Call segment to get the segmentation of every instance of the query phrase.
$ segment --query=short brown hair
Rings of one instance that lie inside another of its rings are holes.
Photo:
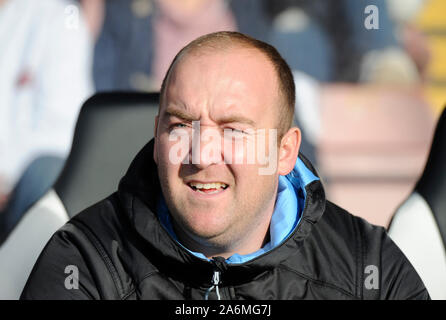
[[[278,126],[279,132],[278,137],[280,138],[291,128],[294,114],[295,96],[295,88],[294,79],[290,68],[286,62],[275,48],[269,44],[238,32],[221,31],[204,35],[192,41],[178,52],[171,64],[163,80],[160,93],[160,107],[162,104],[169,76],[175,64],[187,53],[203,49],[218,49],[222,50],[232,46],[251,48],[257,49],[264,54],[273,65],[276,72],[279,83],[279,87],[281,92],[281,100],[278,111],[279,122]]]

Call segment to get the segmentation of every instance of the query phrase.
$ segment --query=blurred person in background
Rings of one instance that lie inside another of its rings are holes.
[[[78,0],[82,8],[84,18],[94,43],[97,39],[101,31],[104,19],[105,9],[104,11],[105,5],[104,0]]]
[[[198,36],[212,32],[224,30],[236,30],[236,24],[230,10],[222,0],[188,0],[184,1],[166,0],[114,0],[105,2],[105,16],[102,29],[95,47],[94,68],[94,79],[97,90],[140,90],[144,91],[159,90],[162,78],[166,71],[176,52],[187,43]]]
[[[271,29],[269,37],[269,41],[277,47],[283,53],[293,69],[302,71],[322,82],[359,82],[362,65],[370,52],[380,52],[392,49],[401,55],[405,55],[403,48],[394,34],[395,24],[390,16],[386,0],[340,0],[335,2],[323,0],[283,0],[279,1],[267,0],[265,8],[271,21]],[[376,29],[370,29],[365,26],[365,20],[370,13],[366,8],[371,5],[375,6],[377,10],[376,20],[371,21]]]
[[[296,104],[296,123],[302,128],[307,141],[306,150],[311,150],[310,154],[315,154],[311,162],[316,162],[317,149],[321,138],[321,122],[322,106],[321,102],[325,87],[341,82],[355,84],[397,81],[404,82],[418,77],[414,73],[415,68],[401,42],[394,34],[395,24],[390,15],[386,0],[341,0],[337,1],[315,0],[283,0],[279,1],[265,0],[263,7],[270,25],[266,41],[274,45],[290,65],[294,72],[297,92],[301,93]],[[368,5],[375,5],[378,11],[377,29],[366,29],[364,22],[368,15],[365,11]]]
[[[46,0],[42,1],[24,0],[0,0],[0,169],[0,238],[18,222],[21,214],[51,186],[58,174],[69,151],[75,124],[82,102],[92,93],[91,69],[92,43],[80,10],[73,3],[63,0]]]
[[[431,59],[432,54],[429,48],[428,41],[426,36],[415,23],[416,18],[427,1],[425,0],[387,0],[390,16],[395,23],[396,27],[395,34],[414,63],[419,76],[422,81],[426,80],[427,67]]]
[[[402,81],[413,78],[414,65],[405,51],[401,41],[395,35],[394,4],[391,13],[388,7],[389,0],[341,0],[336,2],[321,0],[225,0],[190,0],[184,1],[162,0],[110,0],[105,2],[101,0],[88,1],[84,0],[85,4],[90,3],[89,7],[101,7],[91,4],[101,2],[104,12],[95,15],[101,16],[93,24],[93,29],[99,29],[98,25],[103,23],[95,49],[94,73],[96,88],[100,90],[159,90],[160,79],[175,51],[196,36],[219,30],[235,30],[273,44],[285,58],[293,70],[303,72],[321,82],[368,82],[379,81],[383,78],[378,71],[385,65],[385,75],[392,75]],[[364,28],[365,8],[372,4],[379,8],[379,28],[371,30]]]

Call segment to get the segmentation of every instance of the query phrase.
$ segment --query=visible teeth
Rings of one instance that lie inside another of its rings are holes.
[[[190,183],[191,186],[196,188],[199,189],[213,189],[226,188],[227,186],[226,184],[220,183],[219,182],[213,183],[206,183],[206,184],[191,182],[193,183]]]

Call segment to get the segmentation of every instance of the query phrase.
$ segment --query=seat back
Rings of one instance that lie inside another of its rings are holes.
[[[444,245],[446,246],[446,105],[438,121],[433,140],[428,160],[425,167],[424,171],[415,188],[415,191],[419,193],[426,201],[431,209],[434,216],[442,237]]]
[[[420,276],[433,299],[446,299],[446,107],[437,124],[428,160],[423,173],[417,183],[414,191],[409,197],[396,211],[389,226],[389,235],[405,254]]]
[[[131,162],[138,152],[154,135],[154,119],[158,112],[159,93],[144,93],[118,92],[116,93],[99,93],[90,98],[84,105],[80,113],[74,136],[72,148],[61,174],[54,186],[55,190],[65,207],[70,217],[116,191],[119,181],[123,177]]]
[[[76,127],[72,147],[64,167],[53,188],[49,191],[28,210],[0,247],[0,299],[18,299],[35,262],[44,247],[54,232],[80,211],[104,198],[115,191],[121,178],[125,173],[136,154],[153,136],[155,117],[158,111],[159,93],[131,93],[119,92],[117,93],[98,93],[85,102],[80,113]]]

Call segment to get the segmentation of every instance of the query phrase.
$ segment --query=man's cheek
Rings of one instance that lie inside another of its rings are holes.
[[[181,129],[176,129],[169,135],[168,140],[165,145],[166,145],[166,153],[168,154],[168,158],[169,164],[174,165],[181,164],[179,163],[187,164],[189,163],[190,143],[190,136],[187,130]]]
[[[254,137],[244,137],[246,138],[225,139],[223,149],[224,147],[224,159],[226,164],[237,164],[235,165],[248,164],[252,165],[256,164],[256,146]]]
[[[226,153],[225,154],[225,160],[228,159],[228,164],[234,164],[238,165],[246,163],[245,159],[246,153],[247,155],[245,148],[243,144],[243,140],[241,143],[237,141],[235,142],[234,142],[230,149],[230,152]]]

